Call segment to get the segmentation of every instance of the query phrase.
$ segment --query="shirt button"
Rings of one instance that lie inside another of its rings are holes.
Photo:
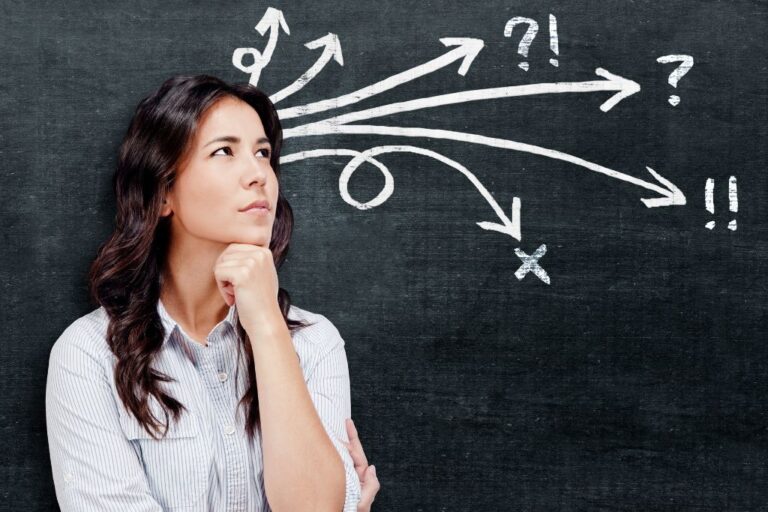
[[[230,435],[234,433],[235,431],[235,427],[232,425],[226,425],[224,430],[225,434]]]
[[[226,381],[227,377],[228,376],[226,372],[219,372],[218,375],[220,382],[222,382]]]

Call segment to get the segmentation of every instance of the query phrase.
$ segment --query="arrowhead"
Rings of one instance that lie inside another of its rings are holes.
[[[516,231],[513,226],[509,225],[505,225],[491,222],[477,222],[477,225],[486,230],[496,231],[514,238],[520,241],[521,237],[519,231]]]
[[[596,68],[595,73],[600,76],[615,84],[618,92],[600,106],[600,110],[607,112],[622,100],[640,91],[641,87],[638,83],[620,76],[613,74],[602,68]]]
[[[255,28],[261,35],[264,35],[268,29],[273,28],[278,29],[278,25],[283,28],[283,29],[286,34],[290,34],[290,32],[284,17],[282,11],[271,7],[269,7]]]
[[[329,33],[324,36],[313,41],[306,43],[305,46],[310,49],[314,49],[322,46],[327,49],[325,51],[332,52],[333,57],[339,65],[344,66],[343,57],[340,42],[337,35],[332,33]]]
[[[663,197],[650,199],[646,198],[640,200],[649,208],[663,206],[682,205],[686,205],[686,198],[682,191],[670,181],[660,175],[651,168],[646,166],[646,168],[664,187]]]
[[[458,73],[463,76],[466,74],[471,64],[481,50],[484,46],[483,40],[474,38],[441,38],[439,42],[443,43],[446,47],[455,46],[460,46],[457,53],[464,54],[462,63],[459,68]]]
[[[521,241],[520,216],[520,201],[519,197],[513,197],[512,214],[512,221],[497,208],[498,214],[502,222],[501,224],[492,222],[477,222],[477,225],[484,229],[500,232]]]

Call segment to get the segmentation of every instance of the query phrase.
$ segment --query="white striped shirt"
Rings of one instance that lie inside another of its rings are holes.
[[[216,325],[207,338],[208,347],[191,339],[158,300],[157,307],[165,332],[164,342],[152,366],[177,380],[159,385],[188,408],[175,423],[169,415],[169,429],[164,439],[154,440],[125,408],[116,391],[113,370],[116,359],[106,341],[108,317],[102,306],[72,322],[54,343],[50,354],[46,390],[47,434],[56,496],[62,512],[119,511],[123,512],[192,511],[221,512],[270,511],[264,487],[261,437],[257,431],[254,443],[245,434],[244,406],[235,409],[249,382],[245,352],[237,358],[236,328],[237,308],[233,303],[226,318]],[[348,441],[344,420],[351,416],[350,384],[344,341],[335,326],[324,316],[291,305],[289,317],[316,323],[292,333],[292,339],[311,398],[329,436],[343,461],[346,475],[346,496],[343,512],[355,512],[360,496],[360,482],[347,448],[338,440]],[[166,423],[159,402],[150,394],[149,407],[157,419]]]

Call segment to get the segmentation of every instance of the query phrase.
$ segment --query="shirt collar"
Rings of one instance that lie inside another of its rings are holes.
[[[163,344],[165,344],[173,332],[179,327],[177,322],[172,318],[159,298],[157,299],[157,310],[164,328],[164,333]],[[222,322],[230,325],[235,330],[238,320],[238,315],[236,305],[234,303],[230,306],[226,317]]]

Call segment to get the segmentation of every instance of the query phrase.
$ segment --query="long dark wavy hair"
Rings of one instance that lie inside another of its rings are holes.
[[[118,160],[112,183],[116,199],[115,228],[108,240],[101,245],[89,271],[89,284],[91,300],[105,309],[110,318],[106,338],[117,360],[114,372],[117,392],[124,404],[153,438],[161,425],[165,425],[167,433],[169,410],[176,422],[184,405],[161,389],[158,383],[176,380],[150,366],[161,347],[165,332],[157,308],[163,279],[162,275],[170,236],[170,216],[160,216],[165,196],[173,186],[178,165],[193,137],[200,118],[217,100],[227,96],[238,98],[253,107],[259,115],[272,148],[270,162],[279,182],[279,161],[282,142],[282,129],[275,107],[266,94],[250,84],[230,84],[211,75],[173,76],[141,101],[136,108],[120,147]],[[250,384],[237,406],[246,406],[246,431],[252,438],[260,425],[257,385],[251,342],[239,320],[236,327],[239,357],[244,350],[248,363]],[[275,266],[279,269],[287,255],[293,224],[292,209],[280,189],[269,247],[273,255]],[[290,297],[286,290],[279,288],[277,301],[290,332],[310,324],[288,317]],[[166,420],[164,424],[154,417],[148,404],[150,394],[162,405]]]

